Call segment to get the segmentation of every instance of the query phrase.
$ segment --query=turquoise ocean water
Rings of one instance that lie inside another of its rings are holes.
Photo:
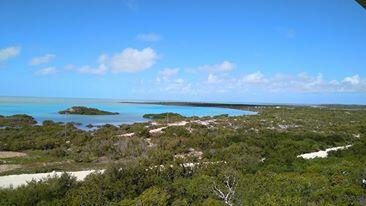
[[[185,116],[210,116],[223,114],[227,114],[232,116],[254,114],[253,112],[222,108],[199,107],[181,106],[171,106],[142,104],[129,104],[119,103],[124,100],[89,99],[59,98],[47,98],[25,97],[0,97],[0,115],[28,114],[34,117],[38,123],[42,123],[45,120],[52,120],[58,122],[76,122],[81,123],[84,127],[88,124],[98,125],[109,124],[127,124],[148,121],[141,116],[147,113],[157,113],[171,112],[178,113]],[[93,116],[87,115],[64,115],[58,114],[58,111],[66,109],[73,106],[84,106],[96,108],[103,110],[121,113],[118,115],[97,115]]]

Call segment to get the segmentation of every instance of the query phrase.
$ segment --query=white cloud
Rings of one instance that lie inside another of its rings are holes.
[[[137,72],[142,71],[151,67],[155,64],[158,58],[157,53],[153,49],[148,47],[141,50],[129,48],[124,49],[121,53],[117,53],[110,57],[106,54],[101,54],[97,60],[98,66],[94,67],[89,65],[85,65],[79,68],[71,64],[66,67],[65,70],[76,71],[80,73],[91,74],[103,74],[109,72],[115,73],[126,72]]]
[[[98,59],[98,63],[102,64],[103,63],[107,61],[108,59],[108,55],[106,54],[101,54]]]
[[[56,56],[52,54],[48,54],[41,56],[32,58],[29,63],[29,64],[34,66],[48,63],[52,61]]]
[[[151,42],[156,42],[161,40],[161,36],[157,34],[153,33],[146,33],[144,34],[140,34],[136,36],[136,39],[140,41]]]
[[[340,80],[334,79],[328,80],[321,74],[315,75],[313,76],[302,73],[296,75],[278,74],[266,76],[259,71],[256,72],[242,75],[237,77],[231,76],[226,76],[226,78],[221,78],[217,75],[210,73],[207,78],[196,88],[197,90],[204,87],[206,92],[215,92],[219,90],[229,92],[237,92],[250,91],[277,92],[314,93],[334,93],[341,92],[366,93],[366,78],[362,78],[358,75],[346,77]]]
[[[100,64],[97,68],[93,68],[88,65],[86,65],[80,68],[77,68],[77,70],[79,73],[92,74],[103,74],[107,72],[108,70],[108,69],[104,64]]]
[[[128,48],[124,49],[121,53],[114,54],[111,58],[105,57],[103,57],[103,63],[104,61],[113,73],[126,72],[136,72],[144,70],[149,68],[155,64],[158,58],[157,54],[153,49],[148,47],[141,50],[134,49],[132,48]]]
[[[177,78],[179,79],[175,79],[174,82],[178,84],[183,84],[184,82],[185,81],[181,78]]]
[[[236,67],[236,65],[228,61],[224,61],[224,62],[217,64],[211,65],[207,65],[201,66],[197,68],[193,69],[189,69],[192,71],[203,71],[211,73],[225,72],[229,72],[235,69]]]
[[[257,72],[249,74],[244,76],[242,80],[244,83],[255,84],[262,84],[267,82],[267,81],[264,77],[262,73],[259,71],[257,71]]]
[[[310,92],[314,93],[325,92],[366,92],[366,79],[361,79],[358,74],[350,77],[346,77],[341,81],[333,79],[331,80],[326,80],[322,74],[319,74],[315,76],[311,76],[301,72],[298,76],[284,75],[277,75],[266,77],[259,72],[257,72],[244,76],[243,86],[247,86],[251,84],[260,86],[264,89],[269,91],[282,92]]]
[[[207,78],[206,83],[211,84],[213,84],[221,82],[221,80],[215,75],[211,73],[210,73]]]
[[[338,79],[328,79],[321,74],[313,75],[309,75],[305,73],[299,73],[298,75],[286,74],[265,75],[260,71],[241,75],[236,73],[235,74],[208,73],[205,79],[197,82],[195,78],[189,79],[175,78],[171,77],[164,81],[161,76],[159,81],[152,81],[152,84],[141,90],[153,92],[158,91],[166,92],[172,94],[188,94],[200,97],[210,94],[226,93],[230,95],[237,95],[263,93],[263,94],[278,93],[286,94],[289,93],[366,93],[366,78],[363,78],[356,74],[351,76]],[[175,72],[167,70],[159,74],[175,75]]]
[[[62,68],[66,71],[72,71],[76,69],[76,66],[72,64],[69,64],[63,67],[65,68]]]
[[[158,73],[157,80],[159,82],[163,80],[166,81],[173,76],[177,75],[180,69],[178,68],[167,68],[162,70],[161,69]]]
[[[56,73],[57,71],[57,69],[53,67],[47,67],[42,69],[41,69],[35,72],[34,74],[37,75],[42,75],[42,76]]]
[[[12,46],[14,47],[9,47],[1,49],[0,52],[0,62],[4,61],[8,59],[16,56],[20,54],[21,48],[16,46]]]
[[[342,82],[347,83],[354,85],[358,85],[360,82],[361,81],[359,75],[355,75],[350,77],[345,77]]]
[[[166,92],[177,94],[181,94],[192,93],[192,87],[191,83],[190,83],[184,79],[179,77],[176,77],[178,74],[180,70],[179,68],[165,68],[167,69],[160,70],[157,75],[155,83],[157,87],[156,90]],[[151,91],[152,88],[147,89]]]
[[[165,85],[160,85],[160,90],[175,93],[187,93],[191,92],[192,85],[184,80],[185,79],[180,78],[169,81],[164,84]]]

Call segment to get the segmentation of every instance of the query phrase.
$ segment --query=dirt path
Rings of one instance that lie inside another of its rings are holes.
[[[27,155],[28,154],[20,152],[4,151],[0,151],[0,158],[8,158],[19,157],[23,157]]]

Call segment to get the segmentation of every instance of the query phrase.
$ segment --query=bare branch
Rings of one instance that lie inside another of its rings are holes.
[[[219,189],[216,185],[216,183],[214,183],[213,188],[212,186],[213,191],[218,197],[219,199],[223,200],[226,205],[233,206],[232,200],[235,195],[235,191],[236,183],[235,177],[226,176],[224,183],[225,188],[223,189]]]

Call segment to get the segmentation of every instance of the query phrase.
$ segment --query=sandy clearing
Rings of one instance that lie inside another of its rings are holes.
[[[171,123],[167,124],[167,126],[154,129],[150,130],[149,129],[149,133],[154,134],[154,133],[158,133],[162,132],[162,130],[170,126],[184,126],[189,122],[185,121],[183,121],[179,122]]]
[[[0,173],[3,172],[10,171],[16,169],[21,168],[21,165],[13,164],[2,164],[4,165],[0,165]]]
[[[307,153],[299,155],[296,157],[301,157],[305,159],[323,158],[326,158],[328,156],[328,152],[333,151],[341,150],[346,149],[352,146],[353,145],[345,145],[347,146],[342,146],[338,147],[328,148],[328,149],[316,152]]]
[[[166,128],[168,127],[159,127],[161,128],[153,129],[149,130],[150,135],[151,134],[163,132],[161,131]]]
[[[24,185],[33,180],[39,181],[40,180],[49,178],[54,177],[59,177],[65,172],[58,172],[52,171],[54,172],[46,173],[25,174],[16,175],[0,176],[0,188],[8,188],[12,186],[15,188]],[[66,172],[69,174],[75,177],[76,177],[77,181],[82,181],[86,178],[85,177],[92,173],[98,172],[102,173],[106,170],[86,170],[86,171]]]
[[[130,137],[134,135],[136,133],[131,132],[133,133],[128,133],[119,135],[117,136],[124,137]]]
[[[185,121],[180,121],[182,122],[169,123],[168,126],[184,126],[189,122]]]
[[[192,121],[192,122],[206,126],[210,124],[211,123],[213,123],[217,120],[213,119],[208,119],[210,120],[196,120]]]
[[[162,132],[162,130],[170,126],[184,126],[188,124],[189,123],[195,123],[207,126],[208,125],[211,123],[215,122],[216,120],[214,119],[210,119],[212,120],[194,120],[189,122],[185,121],[178,122],[172,123],[168,123],[167,126],[162,127],[154,129],[149,130],[149,133],[154,134],[154,133],[158,133]]]
[[[20,152],[4,151],[0,151],[0,158],[9,158],[18,157],[22,157],[28,155],[25,153]]]

